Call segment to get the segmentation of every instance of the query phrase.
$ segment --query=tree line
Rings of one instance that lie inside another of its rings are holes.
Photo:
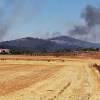
[[[34,50],[36,51],[26,50],[13,49],[9,51],[11,52],[8,54],[17,55],[49,55],[60,56],[65,54],[69,54],[73,51],[62,50],[58,50],[52,51],[51,52],[44,50],[45,51],[40,51]],[[96,49],[92,48],[85,48],[80,51],[77,52],[79,52],[84,51],[82,52],[87,51],[99,51],[99,48],[94,48]],[[78,51],[74,51],[72,52],[76,52]],[[2,53],[5,54],[7,53]]]
[[[83,51],[99,51],[99,48],[84,48]]]

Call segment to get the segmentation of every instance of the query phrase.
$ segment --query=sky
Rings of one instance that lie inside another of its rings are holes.
[[[89,12],[88,11],[86,8],[99,10],[97,15],[99,16],[100,11],[99,6],[100,8],[100,1],[98,0],[0,0],[0,41],[5,41],[12,40],[20,38],[27,37],[41,38],[45,39],[58,36],[62,36],[63,35],[68,36],[79,39],[87,41],[92,42],[100,43],[100,41],[99,36],[100,38],[99,31],[99,25],[100,23],[97,23],[97,22],[90,27],[87,20],[88,20],[85,11]],[[83,16],[82,14],[83,12]]]

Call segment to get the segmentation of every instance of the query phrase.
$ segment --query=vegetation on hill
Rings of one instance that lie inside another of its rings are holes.
[[[99,48],[84,48],[83,51],[99,51]]]
[[[37,51],[25,50],[14,49],[10,51],[10,54],[19,55],[27,55],[40,56],[57,56],[70,55],[77,55],[77,53],[84,52],[90,51],[88,52],[93,51],[99,51],[99,48],[93,49],[95,48],[85,48],[81,51],[74,51],[68,50],[70,51],[64,50],[57,50],[49,52],[45,50],[40,52],[41,51]]]
[[[48,39],[41,39],[29,37],[19,39],[8,41],[6,41],[0,42],[0,48],[2,47],[12,49],[10,50],[14,49],[12,50],[18,50],[14,52],[17,52],[18,54],[22,53],[22,50],[26,50],[24,51],[26,52],[33,51],[37,51],[42,52],[46,51],[50,52],[60,50],[66,50],[67,52],[74,51],[82,51],[84,47],[85,48],[100,48],[100,44],[87,42],[85,41],[83,41],[76,39],[66,36],[59,36],[61,37],[57,37]],[[21,50],[21,52],[18,51]],[[29,51],[25,51],[27,50],[29,50]]]

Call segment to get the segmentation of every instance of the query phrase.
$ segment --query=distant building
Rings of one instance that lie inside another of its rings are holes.
[[[10,49],[0,49],[0,53],[10,53]]]

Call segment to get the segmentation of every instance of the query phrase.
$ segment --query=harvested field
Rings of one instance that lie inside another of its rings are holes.
[[[24,56],[6,55],[0,55],[0,100],[100,100],[100,62],[99,58],[93,57],[92,55],[92,57],[86,54],[86,56],[82,55],[78,57],[78,56],[71,57],[69,56],[58,57],[48,56]]]

